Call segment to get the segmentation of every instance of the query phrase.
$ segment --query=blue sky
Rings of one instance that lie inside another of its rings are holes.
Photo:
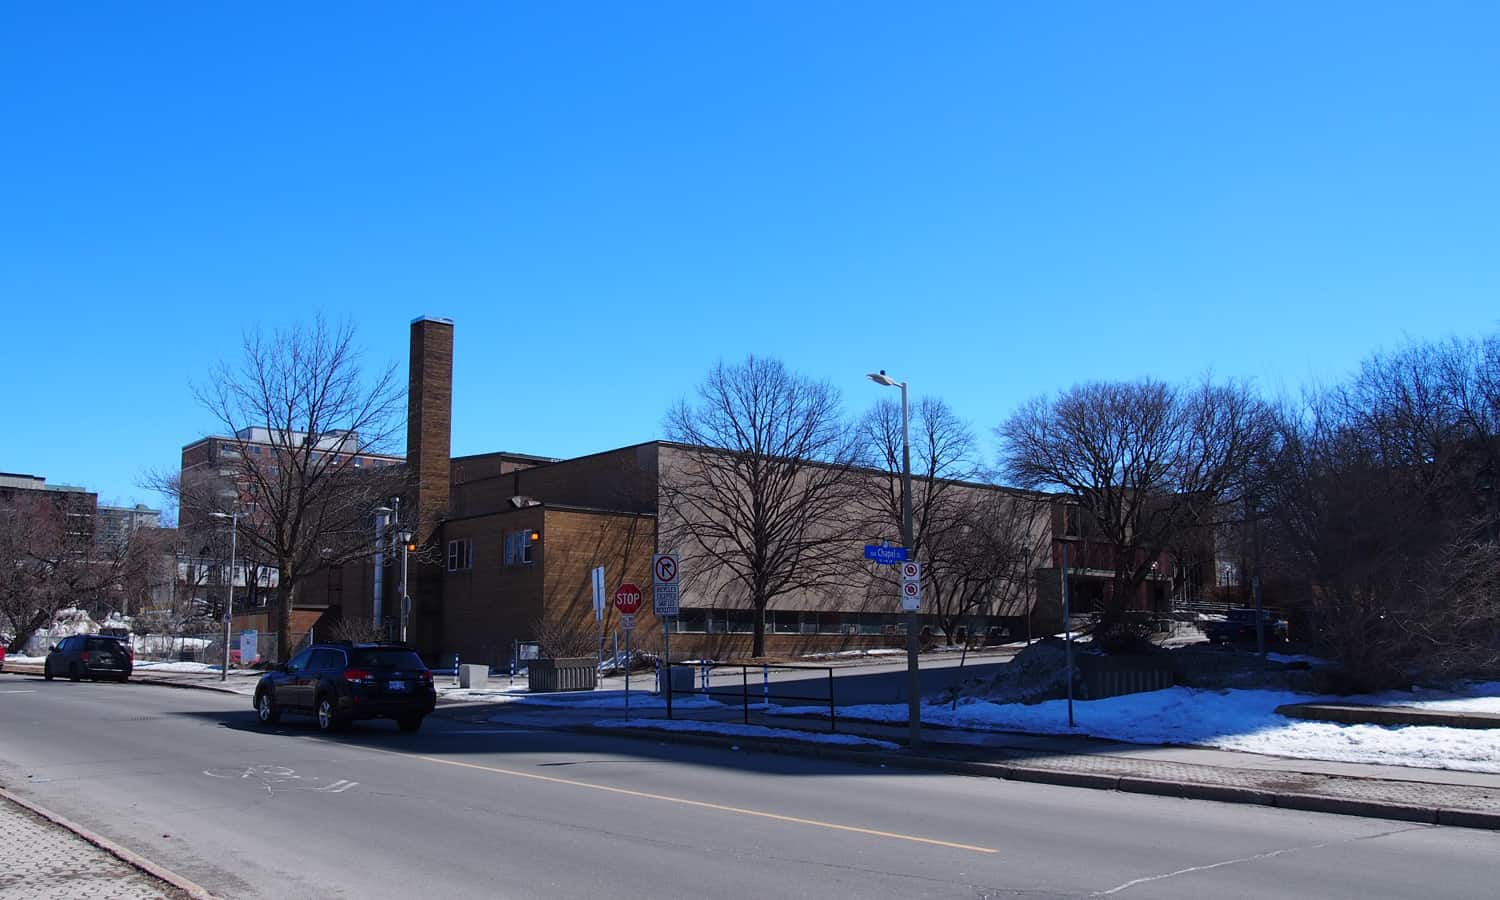
[[[357,320],[369,362],[404,365],[409,320],[427,313],[456,319],[455,454],[507,449],[565,457],[659,437],[663,413],[718,360],[763,353],[840,387],[853,413],[885,396],[862,376],[877,367],[946,400],[984,435],[1022,400],[1088,379],[1217,375],[1253,378],[1269,394],[1340,377],[1371,351],[1403,340],[1492,333],[1500,322],[1500,8],[1491,3],[1371,4],[747,3],[560,4],[6,4],[0,7],[0,281],[11,386],[0,436],[0,469],[86,485],[107,501],[159,501],[136,484],[145,469],[174,467],[181,446],[213,427],[188,392],[251,326],[272,328],[323,314]]]

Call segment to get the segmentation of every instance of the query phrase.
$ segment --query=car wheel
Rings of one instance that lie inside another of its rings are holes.
[[[328,733],[342,730],[345,721],[338,715],[335,703],[332,697],[326,695],[319,698],[316,707],[316,713],[319,730]]]
[[[423,716],[406,716],[398,719],[397,722],[399,728],[402,732],[411,733],[418,731],[420,728],[423,720]]]
[[[45,681],[53,681],[54,676],[48,664],[44,663],[44,669],[43,676]]]
[[[82,673],[80,668],[76,663],[69,666],[69,679],[73,682],[81,681]]]
[[[281,713],[269,691],[263,691],[257,696],[256,707],[259,722],[264,725],[273,725],[279,721]]]

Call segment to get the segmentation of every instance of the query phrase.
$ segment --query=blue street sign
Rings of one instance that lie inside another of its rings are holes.
[[[875,545],[864,545],[864,558],[871,560],[882,565],[892,565],[907,560],[907,551],[905,547]]]

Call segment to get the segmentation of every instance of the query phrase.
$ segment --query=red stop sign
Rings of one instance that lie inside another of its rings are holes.
[[[640,590],[634,583],[621,583],[614,595],[613,601],[615,606],[620,613],[628,615],[634,615],[642,605],[642,595]]]

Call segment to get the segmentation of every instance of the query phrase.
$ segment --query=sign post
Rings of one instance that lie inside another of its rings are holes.
[[[592,588],[594,609],[598,628],[597,657],[597,663],[602,664],[602,654],[604,637],[603,632],[604,613],[606,604],[605,591],[605,571],[603,565],[592,568]]]
[[[665,691],[667,718],[672,720],[672,670],[671,666],[669,617],[676,617],[679,613],[680,587],[680,568],[678,555],[674,553],[654,554],[652,564],[653,592],[653,611],[662,623],[663,634],[664,680],[659,667],[658,672],[658,690]]]
[[[640,589],[633,583],[623,582],[614,594],[613,602],[620,614],[621,626],[625,631],[626,640],[625,655],[625,718],[629,720],[630,678],[630,636],[635,626],[634,616],[641,606],[642,597]]]

